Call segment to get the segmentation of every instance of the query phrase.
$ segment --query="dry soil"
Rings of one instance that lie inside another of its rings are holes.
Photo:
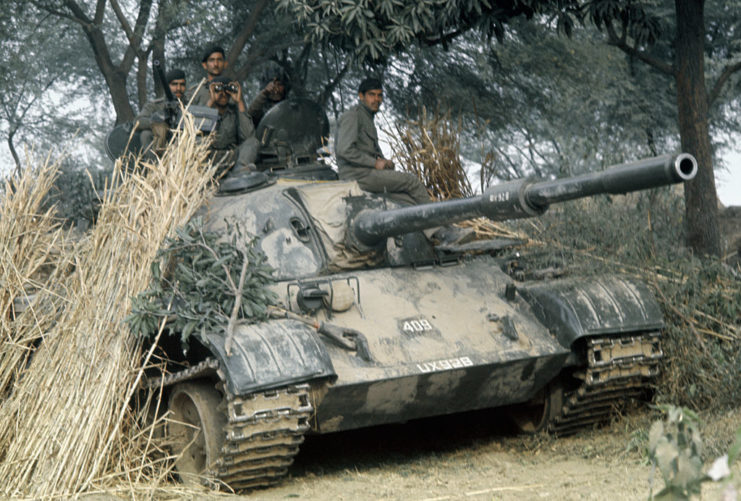
[[[605,428],[584,432],[576,436],[560,438],[543,435],[529,436],[515,435],[500,415],[492,410],[322,436],[308,437],[287,479],[279,486],[254,492],[248,496],[220,495],[202,493],[192,498],[281,500],[290,499],[315,500],[372,500],[381,499],[431,501],[458,500],[644,500],[664,486],[659,473],[653,470],[645,454],[647,431],[656,415],[646,411],[622,419]],[[741,411],[714,417],[701,426],[710,460],[727,450],[741,424]],[[702,499],[721,499],[727,484],[704,484]],[[736,467],[735,477],[741,476]]]

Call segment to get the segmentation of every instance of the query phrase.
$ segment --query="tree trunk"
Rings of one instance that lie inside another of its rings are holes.
[[[140,111],[149,99],[149,95],[147,91],[147,82],[148,70],[147,65],[148,59],[139,57],[137,60],[137,71],[136,75],[137,89],[137,102],[138,108]]]
[[[16,167],[16,172],[18,177],[20,177],[22,169],[21,162],[14,145],[14,140],[15,130],[13,130],[8,133],[7,140],[8,147],[14,160]]]
[[[133,120],[135,116],[129,98],[126,87],[127,73],[117,68],[110,59],[110,55],[102,32],[96,26],[84,28],[85,35],[88,39],[94,54],[97,65],[103,75],[110,93],[116,116],[116,125],[118,125]]]
[[[115,124],[117,125],[134,120],[135,116],[131,105],[126,87],[126,83],[127,75],[123,72],[114,70],[113,75],[103,74],[108,85],[116,115],[116,120]]]
[[[708,97],[706,89],[704,70],[704,19],[703,14],[704,0],[675,0],[677,24],[677,51],[676,74],[679,124],[682,150],[694,155],[698,162],[698,172],[695,179],[685,184],[685,195],[687,230],[687,246],[699,255],[721,256],[721,252],[718,222],[717,195],[712,160],[712,152],[708,121]]]
[[[168,69],[173,69],[168,67],[165,56],[165,39],[168,28],[169,19],[166,15],[170,4],[164,0],[158,2],[158,6],[155,24],[151,42],[150,43],[152,61],[159,61],[163,68]],[[152,75],[154,83],[155,96],[159,98],[164,96],[164,89],[157,76],[154,72],[154,66],[152,66]]]

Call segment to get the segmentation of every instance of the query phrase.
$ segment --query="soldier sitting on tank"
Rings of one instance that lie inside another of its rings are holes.
[[[378,143],[377,131],[373,120],[383,100],[382,82],[375,78],[366,78],[360,85],[358,94],[359,102],[340,117],[335,141],[335,148],[339,174],[339,179],[356,180],[363,190],[374,193],[387,193],[390,198],[403,204],[412,205],[430,202],[430,197],[425,187],[417,177],[409,173],[394,171],[393,160],[385,159]]]
[[[211,154],[214,161],[218,161],[221,165],[216,177],[220,177],[234,167],[241,171],[254,171],[258,145],[252,120],[247,112],[242,95],[242,90],[239,83],[221,75],[212,79],[208,87],[210,99],[206,102],[207,106],[217,109],[219,113],[219,117],[211,146]]]
[[[340,179],[356,180],[361,189],[373,193],[385,193],[394,201],[407,205],[423,204],[431,201],[426,188],[419,178],[410,173],[394,171],[393,160],[385,159],[378,143],[377,131],[373,120],[383,100],[382,82],[375,78],[367,78],[359,85],[359,103],[340,116],[335,142],[336,155]],[[463,244],[475,237],[474,230],[448,226],[425,229],[425,235],[429,238],[450,244]]]
[[[264,115],[274,106],[285,99],[289,89],[289,82],[287,77],[283,71],[274,71],[272,72],[267,72],[263,80],[264,86],[260,93],[257,95],[248,108],[248,112],[252,118],[255,128]]]
[[[159,98],[145,104],[135,119],[139,131],[140,129],[140,144],[148,151],[161,151],[166,147],[170,125],[166,122],[167,116],[167,102],[166,98]],[[185,73],[179,69],[173,69],[166,73],[165,79],[174,97],[181,103],[186,89],[186,84]]]

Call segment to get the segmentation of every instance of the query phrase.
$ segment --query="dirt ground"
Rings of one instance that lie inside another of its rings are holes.
[[[491,410],[395,425],[308,438],[286,480],[276,487],[256,491],[247,496],[207,493],[180,495],[179,499],[242,500],[250,499],[269,500],[301,499],[306,500],[375,500],[379,499],[433,501],[462,500],[644,500],[664,487],[659,471],[654,472],[645,455],[647,431],[656,415],[641,411],[601,429],[588,431],[572,437],[556,438],[545,435],[527,436],[515,435],[500,415]],[[727,451],[741,425],[741,410],[708,419],[701,428],[710,460]],[[723,490],[728,484],[704,484],[702,499],[723,499]],[[734,467],[735,478],[740,479],[741,469]]]

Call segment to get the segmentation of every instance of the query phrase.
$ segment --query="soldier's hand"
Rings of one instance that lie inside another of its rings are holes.
[[[374,168],[378,170],[384,170],[386,167],[386,160],[382,158],[377,158],[375,162]]]
[[[154,122],[151,127],[153,135],[158,136],[165,137],[170,129],[166,122]]]
[[[264,94],[268,96],[275,90],[276,84],[277,79],[275,78],[267,84],[262,91],[263,93]]]
[[[233,100],[238,103],[242,100],[242,92],[241,85],[236,81],[232,81],[229,85],[234,87],[237,89],[236,92],[230,91],[228,91],[228,93]]]
[[[213,107],[218,97],[218,93],[216,92],[215,91],[215,87],[220,84],[213,83],[209,83],[208,85],[209,95],[209,100],[206,106]]]

